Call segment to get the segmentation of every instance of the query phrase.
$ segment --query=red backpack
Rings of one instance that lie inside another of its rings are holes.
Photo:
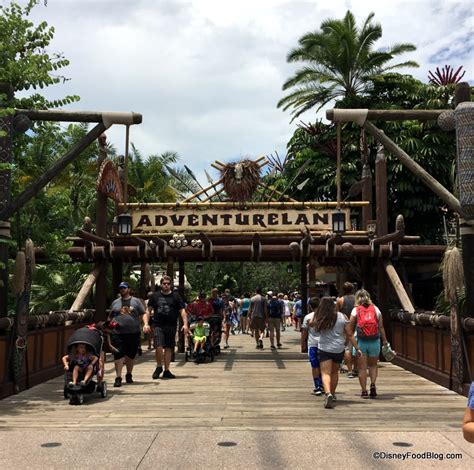
[[[370,305],[366,306],[362,305],[356,306],[357,330],[357,334],[358,338],[373,339],[379,338],[379,323],[374,305]]]

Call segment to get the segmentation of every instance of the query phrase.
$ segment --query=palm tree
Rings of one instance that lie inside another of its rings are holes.
[[[382,28],[380,24],[371,22],[375,14],[370,13],[359,30],[352,12],[348,11],[342,20],[328,19],[321,24],[321,32],[307,33],[299,39],[299,47],[291,50],[287,57],[287,62],[301,62],[305,65],[283,84],[283,90],[294,90],[278,102],[278,107],[285,109],[293,108],[293,120],[304,112],[316,106],[318,110],[332,100],[360,95],[369,89],[371,78],[401,67],[419,67],[415,61],[408,61],[393,65],[387,65],[394,57],[405,52],[413,51],[417,48],[411,44],[397,44],[387,49],[374,51],[372,46],[382,35]]]

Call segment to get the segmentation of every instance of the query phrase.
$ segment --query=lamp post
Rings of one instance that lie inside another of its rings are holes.
[[[203,270],[203,264],[201,263],[197,263],[196,266],[196,271],[198,274],[202,274]]]
[[[288,274],[292,274],[293,272],[293,266],[292,264],[288,264],[287,267],[287,272]]]

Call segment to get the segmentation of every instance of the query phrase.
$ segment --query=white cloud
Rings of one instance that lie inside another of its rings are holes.
[[[384,35],[377,45],[381,47],[401,42],[413,42],[419,49],[405,58],[417,60],[421,68],[408,71],[425,81],[429,70],[447,63],[455,66],[464,65],[467,80],[473,81],[472,42],[472,2],[418,1],[361,1],[303,2],[275,0],[205,1],[69,1],[49,0],[47,8],[38,5],[33,14],[35,20],[44,19],[57,28],[52,50],[61,51],[72,61],[66,73],[72,80],[65,85],[50,90],[48,95],[58,97],[68,93],[80,94],[82,100],[72,107],[79,109],[136,111],[144,114],[143,124],[132,129],[132,141],[145,155],[174,149],[199,175],[214,159],[227,160],[242,155],[262,155],[278,150],[282,156],[285,146],[295,127],[289,124],[290,116],[275,107],[282,94],[281,85],[296,67],[286,63],[286,55],[302,34],[318,29],[322,21],[329,17],[342,17],[348,8],[352,10],[360,23],[372,10],[383,27]],[[112,128],[107,134],[121,152],[124,140],[124,129]],[[314,119],[314,113],[307,113],[307,120]]]

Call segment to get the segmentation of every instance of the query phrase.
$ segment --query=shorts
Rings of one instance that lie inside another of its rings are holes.
[[[195,341],[201,341],[201,342],[206,340],[206,336],[194,336],[193,339]]]
[[[311,366],[313,369],[318,368],[320,368],[320,361],[318,357],[318,348],[316,347],[310,347],[308,351],[308,355]]]
[[[362,355],[365,355],[369,357],[377,357],[380,355],[381,345],[380,338],[374,339],[370,339],[358,338],[357,342],[361,351]]]
[[[160,327],[156,326],[154,329],[155,339],[156,343],[156,347],[159,347],[167,349],[174,349],[175,345],[176,333],[177,326],[168,326]]]
[[[326,352],[321,350],[318,350],[318,356],[320,363],[328,360],[332,360],[334,362],[339,364],[343,361],[344,351],[337,353]]]
[[[134,359],[138,352],[140,345],[140,333],[120,334],[111,334],[111,343],[119,351],[113,353],[114,361],[120,359],[126,356],[131,359]]]
[[[250,324],[250,328],[253,330],[257,330],[257,329],[261,331],[265,330],[265,321],[263,318],[259,317],[253,317]]]
[[[241,316],[243,317],[247,317],[248,313],[248,310],[244,310],[241,312]]]
[[[279,329],[281,325],[281,319],[279,318],[269,318],[268,323],[269,328],[274,328]]]

